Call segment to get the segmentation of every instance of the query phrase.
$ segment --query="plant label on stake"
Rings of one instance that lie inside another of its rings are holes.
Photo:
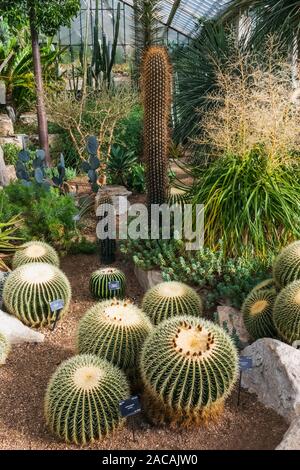
[[[253,361],[252,357],[248,356],[241,356],[239,359],[240,373],[239,377],[238,394],[238,400],[237,404],[239,407],[240,401],[241,384],[242,378],[242,372],[253,368]]]
[[[55,300],[50,302],[50,308],[51,312],[56,313],[56,315],[53,326],[51,330],[52,332],[55,329],[57,321],[58,321],[61,310],[64,308],[64,300],[62,299],[57,299]]]
[[[112,281],[108,282],[108,289],[111,290],[119,290],[121,286],[120,285],[120,281]]]
[[[141,412],[141,405],[140,400],[138,395],[136,395],[129,398],[130,399],[122,400],[119,404],[120,412],[122,417],[127,417],[134,416],[139,413]],[[132,420],[132,427],[133,441],[135,441],[135,434],[134,423]]]

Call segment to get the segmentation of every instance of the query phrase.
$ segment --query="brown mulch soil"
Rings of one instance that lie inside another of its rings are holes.
[[[49,378],[61,361],[72,356],[74,352],[74,338],[78,321],[93,303],[89,293],[88,282],[91,272],[100,266],[96,255],[75,255],[65,257],[62,261],[62,268],[69,278],[73,289],[73,298],[69,313],[53,332],[44,329],[46,337],[44,343],[19,345],[14,347],[6,364],[0,368],[0,449],[74,449],[78,447],[61,442],[49,433],[45,425],[43,414],[43,399]],[[161,449],[168,450],[201,449],[274,449],[279,443],[288,426],[274,411],[265,408],[256,400],[255,396],[242,391],[241,396],[241,405],[237,407],[237,391],[235,390],[228,402],[220,423],[197,429],[175,431],[167,428],[158,428],[150,426],[141,416],[135,417],[132,422],[135,428],[135,441],[132,435],[131,424],[120,430],[113,436],[87,447],[93,449]],[[115,263],[125,272],[128,282],[128,296],[139,302],[141,298],[141,293],[131,265],[124,261]]]

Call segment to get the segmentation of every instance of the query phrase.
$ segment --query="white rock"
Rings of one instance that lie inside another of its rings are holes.
[[[13,124],[10,118],[7,114],[0,114],[0,135],[3,136],[10,136],[14,135],[14,131]]]
[[[37,120],[37,115],[36,113],[28,112],[24,112],[26,113],[22,113],[19,117],[19,122],[23,124],[24,125],[37,125],[38,121]]]
[[[9,182],[7,171],[7,166],[5,165],[3,153],[2,147],[0,145],[0,186],[6,186]]]
[[[163,282],[162,273],[158,270],[150,270],[146,271],[136,266],[134,268],[134,272],[137,279],[140,285],[144,291],[145,292],[149,289],[162,282]]]
[[[8,137],[6,136],[1,136],[1,133],[0,136],[0,145],[9,144],[13,144],[17,146],[17,147],[21,149],[22,147],[22,136],[21,134],[13,136]]]
[[[235,330],[243,346],[247,346],[250,342],[250,338],[243,321],[243,317],[240,311],[230,306],[218,306],[217,309],[219,326],[223,327],[226,325],[228,329],[230,334],[234,333],[234,329]]]
[[[259,400],[268,407],[272,408],[290,423],[295,417],[300,416],[300,351],[280,341],[268,338],[263,338],[246,347],[241,354],[252,357],[253,363],[253,368],[243,372],[242,379],[242,387],[246,388],[251,393],[256,393]]]
[[[39,343],[44,341],[44,335],[29,328],[16,318],[0,310],[0,331],[4,333],[7,337],[11,344],[18,344],[22,343],[27,342]]]
[[[300,417],[298,417],[293,420],[288,430],[285,434],[281,443],[277,446],[276,450],[300,450]]]

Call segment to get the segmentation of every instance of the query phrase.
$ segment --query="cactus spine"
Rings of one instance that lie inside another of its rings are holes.
[[[128,300],[119,300],[114,299],[98,303],[92,307],[80,321],[77,336],[77,348],[79,353],[87,353],[94,354],[115,364],[125,370],[136,369],[138,365],[139,356],[145,339],[152,329],[152,326],[146,315],[136,306]]]
[[[255,340],[265,337],[275,337],[277,336],[275,327],[273,321],[273,309],[277,294],[274,289],[258,289],[256,286],[250,293],[245,300],[242,309],[244,323],[247,330],[251,337]]]
[[[0,365],[4,364],[10,351],[10,344],[7,338],[4,334],[0,332]]]
[[[47,388],[44,405],[46,422],[52,432],[67,442],[72,442],[83,445],[103,437],[117,429],[124,421],[121,417],[119,409],[119,402],[129,397],[129,387],[124,373],[108,362],[92,355],[79,355],[65,361],[60,365],[51,378]]]
[[[230,337],[223,329],[209,321],[189,316],[183,316],[173,318],[165,321],[156,327],[146,340],[142,352],[140,366],[142,378],[145,388],[145,409],[152,421],[186,425],[193,424],[200,424],[203,419],[209,419],[219,415],[223,407],[224,400],[230,393],[236,381],[238,373],[238,357],[236,349]]]
[[[300,278],[300,241],[295,241],[284,248],[281,252],[277,257],[274,264],[273,272],[273,276],[275,280],[278,287],[282,288],[294,281]]]
[[[142,306],[143,311],[147,313],[152,322],[156,325],[166,319],[176,316],[184,315],[201,316],[203,312],[202,300],[195,290],[183,283],[173,281],[160,283],[147,291],[143,299]]]
[[[277,298],[274,306],[273,317],[274,324],[281,338],[288,343],[291,344],[295,341],[300,340],[300,280],[297,280],[287,285],[284,289],[282,289]]]
[[[68,309],[71,297],[71,289],[69,281],[63,272],[58,268],[52,265],[45,263],[30,263],[20,266],[10,274],[4,286],[3,297],[4,303],[9,313],[13,314],[25,324],[29,326],[37,327],[51,325],[56,319],[57,315],[57,311],[51,312],[50,302],[60,299],[64,301],[64,307],[60,312],[61,319]]]
[[[59,267],[59,258],[55,250],[48,244],[43,242],[37,241],[32,241],[24,244],[17,250],[13,258],[12,264],[13,270],[20,266],[24,264],[38,262],[53,264],[55,266]]]
[[[100,269],[92,273],[90,280],[90,290],[93,296],[98,299],[123,298],[125,293],[126,282],[124,273],[121,270],[111,267]],[[114,287],[112,283],[117,283],[120,287]]]
[[[148,206],[150,210],[152,204],[161,204],[165,203],[167,199],[168,183],[167,171],[168,159],[168,152],[170,143],[169,134],[169,124],[171,105],[171,82],[172,78],[171,67],[168,55],[166,48],[159,46],[151,46],[146,49],[143,57],[142,74],[142,84],[144,115],[144,160],[146,164]]]

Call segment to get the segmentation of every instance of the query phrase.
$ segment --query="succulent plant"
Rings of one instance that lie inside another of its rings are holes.
[[[281,288],[298,279],[300,279],[300,241],[295,241],[284,248],[280,253],[275,260],[273,270],[273,276],[275,280],[277,285]]]
[[[0,331],[0,365],[4,364],[10,351],[10,344],[6,336]]]
[[[97,192],[100,186],[99,183],[99,176],[98,172],[101,164],[97,154],[98,150],[99,144],[95,136],[90,136],[87,140],[87,144],[86,148],[89,155],[89,160],[82,163],[81,169],[87,173],[91,187],[94,192]]]
[[[171,89],[172,75],[170,62],[166,47],[160,46],[151,46],[146,49],[143,60],[142,73],[142,83],[144,118],[144,134],[143,138],[144,152],[144,160],[146,164],[148,208],[153,204],[162,204],[166,202],[168,191],[168,155],[170,144],[169,122],[171,109]]]
[[[300,340],[300,280],[297,280],[285,286],[278,295],[274,306],[273,317],[274,324],[280,337],[287,343],[291,344],[295,341]]]
[[[4,304],[9,313],[13,314],[25,324],[29,326],[37,327],[49,325],[56,320],[58,311],[51,309],[50,303],[61,299],[64,303],[64,308],[60,311],[59,318],[61,319],[68,309],[71,297],[71,289],[69,281],[63,272],[55,266],[45,263],[28,263],[20,266],[13,271],[8,278],[4,286],[3,297]]]
[[[115,220],[113,220],[115,213],[110,210],[113,206],[113,202],[111,197],[107,193],[103,193],[98,200],[98,204],[97,215],[100,206],[103,206],[103,210],[99,219],[100,223],[104,219],[107,223],[105,231],[107,232],[106,238],[99,238],[100,258],[100,262],[104,264],[110,264],[114,262],[116,257],[116,239],[109,232],[115,225]],[[107,210],[105,209],[107,205]]]
[[[92,294],[95,298],[101,299],[118,298],[123,298],[125,293],[126,281],[124,273],[120,270],[116,268],[112,267],[106,267],[98,270],[92,273],[90,280],[90,290]]]
[[[28,263],[32,263],[37,262],[53,264],[55,266],[59,267],[59,258],[57,252],[48,244],[43,242],[37,241],[32,241],[22,244],[15,253],[12,263],[13,270],[20,266]]]
[[[30,160],[30,153],[26,148],[23,140],[23,149],[19,152],[18,156],[18,160],[16,164],[16,176],[23,184],[27,186],[31,185],[33,181],[46,189],[50,189],[50,184],[45,178],[45,170],[46,166],[45,159],[45,151],[41,149],[36,150],[35,154],[35,158],[32,163],[33,170],[30,169],[28,164]]]
[[[278,287],[277,286],[274,279],[273,278],[269,278],[262,281],[253,288],[254,291],[263,290],[277,290]]]
[[[142,302],[142,309],[149,317],[154,324],[157,324],[166,319],[176,316],[184,315],[201,316],[203,312],[202,300],[195,290],[183,283],[173,281],[167,282],[159,283],[146,292]]]
[[[65,160],[63,154],[60,154],[59,162],[58,163],[56,169],[57,167],[57,177],[56,175],[52,177],[52,181],[54,185],[55,186],[61,189],[62,189],[63,185],[65,181],[66,171],[65,164]]]
[[[277,294],[275,289],[257,289],[256,286],[250,293],[245,300],[242,309],[244,323],[247,330],[251,337],[255,340],[265,337],[275,337],[277,336],[275,327],[273,321],[273,309]]]
[[[66,360],[59,366],[50,379],[47,389],[44,406],[46,422],[52,432],[67,442],[72,442],[83,445],[103,437],[116,430],[123,422],[119,409],[119,402],[129,397],[129,387],[124,373],[116,367],[104,360],[92,355],[79,355]]]
[[[220,414],[223,408],[225,398],[229,395],[236,381],[238,374],[238,357],[236,348],[228,335],[222,328],[211,322],[203,319],[190,316],[183,316],[169,319],[157,326],[148,337],[144,344],[141,356],[140,367],[142,379],[145,389],[144,398],[144,408],[152,421],[186,425],[193,424],[200,424],[202,420],[214,418]]]
[[[138,361],[143,343],[145,339],[152,329],[151,323],[145,314],[136,306],[128,300],[120,300],[114,299],[112,300],[104,301],[97,304],[88,311],[80,321],[77,334],[77,349],[79,353],[90,353],[106,359],[125,370],[137,368]]]

